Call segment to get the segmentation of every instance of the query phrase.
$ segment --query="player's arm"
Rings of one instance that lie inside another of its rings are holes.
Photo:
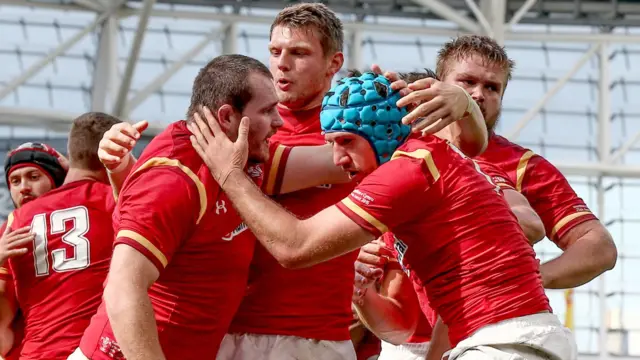
[[[527,161],[526,172],[522,173],[522,191],[541,218],[545,226],[546,234],[563,252],[560,256],[541,265],[540,269],[544,286],[548,288],[572,288],[587,283],[604,272],[613,268],[617,260],[617,250],[610,233],[605,227],[591,212],[575,192],[561,173],[551,164],[540,156],[533,156]]]
[[[444,354],[451,349],[451,346],[448,334],[448,327],[442,320],[439,315],[433,328],[431,341],[430,342],[428,351],[425,360],[438,360],[442,359]]]
[[[13,283],[4,273],[0,278],[0,355],[6,355],[11,349],[13,347],[14,339],[13,327],[12,327],[14,318],[17,311],[17,303]]]
[[[417,326],[420,308],[412,283],[400,267],[395,267],[388,267],[384,274],[382,283],[378,292],[372,285],[364,288],[364,292],[354,303],[362,323],[380,339],[395,344],[403,344],[413,335]],[[360,262],[356,262],[356,283],[360,277],[365,278],[370,276],[371,269],[366,265]]]
[[[415,104],[419,104],[403,119],[403,123],[410,123],[415,130],[420,130],[424,133],[433,133],[442,138],[450,141],[469,157],[474,157],[482,153],[488,144],[488,133],[482,112],[477,104],[463,88],[456,85],[449,84],[430,78],[425,78],[408,85],[411,92],[396,103],[400,107]]]
[[[530,244],[534,244],[541,240],[545,237],[544,226],[540,218],[530,205],[527,199],[521,194],[513,189],[507,189],[503,188],[503,194],[512,211],[516,216],[520,225]]]
[[[126,122],[119,123],[114,125],[104,134],[102,139],[99,144],[98,153],[98,157],[107,170],[109,180],[116,198],[126,178],[134,166],[137,160],[131,152],[140,138],[142,133],[148,126],[148,121],[142,121],[132,125]]]
[[[266,166],[267,170],[263,184],[263,189],[266,194],[273,195],[288,193],[325,184],[331,184],[346,183],[350,181],[347,173],[334,164],[332,148],[330,144],[315,146],[301,146],[289,147],[282,145],[273,144],[271,157]]]
[[[148,168],[140,174],[135,173],[122,191],[118,213],[115,247],[104,293],[106,308],[116,339],[126,358],[130,360],[139,359],[164,359],[158,336],[154,314],[148,294],[148,290],[170,261],[171,257],[199,220],[206,207],[206,192],[197,179],[177,161],[162,163],[163,159],[155,159],[154,166]]]

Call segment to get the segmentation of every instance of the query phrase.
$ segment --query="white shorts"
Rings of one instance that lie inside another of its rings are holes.
[[[241,334],[227,334],[221,342],[219,351],[216,360],[291,360],[302,359],[325,360],[356,360],[356,354],[351,340],[343,341],[321,341],[291,336],[273,335]]]
[[[90,360],[81,352],[80,348],[76,348],[76,350],[66,359],[69,360]]]
[[[449,352],[449,360],[490,360],[577,360],[577,346],[572,333],[562,325],[556,316],[550,313],[541,313],[507,320],[483,327],[461,342]]]
[[[416,343],[409,343],[398,345],[391,344],[381,340],[381,351],[378,360],[425,360],[429,347],[430,342]]]

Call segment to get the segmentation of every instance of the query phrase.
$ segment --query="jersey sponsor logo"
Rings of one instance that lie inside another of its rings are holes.
[[[408,245],[394,235],[394,248],[396,251],[398,255],[397,254],[397,259],[404,272],[409,276],[410,276],[410,274],[409,270],[405,265],[403,262],[404,257],[406,252],[408,248]]]
[[[493,176],[492,179],[493,182],[497,184],[500,183],[508,183],[506,179],[500,176]]]
[[[227,212],[226,203],[224,200],[220,200],[216,202],[216,211],[215,209],[216,215],[220,215],[221,211],[224,214],[228,213]]]
[[[263,174],[263,173],[262,169],[260,165],[252,165],[247,168],[247,173],[248,173],[250,177],[256,178],[260,178]]]
[[[585,205],[575,205],[574,208],[576,212],[591,212],[589,208]]]
[[[243,222],[242,222],[230,233],[222,237],[222,240],[227,241],[231,241],[232,239],[248,229],[248,226]]]
[[[358,201],[366,205],[369,205],[374,202],[374,199],[370,196],[358,189],[356,189],[350,194],[353,199]]]

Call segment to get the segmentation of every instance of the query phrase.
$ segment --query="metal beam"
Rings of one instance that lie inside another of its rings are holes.
[[[505,37],[505,25],[504,27],[506,12],[506,0],[481,0],[480,8],[485,17],[488,19],[492,32],[491,36],[499,45],[504,45]]]
[[[79,5],[96,12],[101,12],[106,10],[106,9],[102,4],[102,3],[91,0],[72,0],[72,2]]]
[[[31,66],[20,75],[8,82],[8,83],[0,92],[0,100],[5,97],[26,81],[35,75],[51,62],[54,59],[65,52],[76,44],[85,36],[92,31],[110,15],[110,12],[105,12],[99,16],[90,24],[53,50],[43,58]]]
[[[148,22],[152,10],[156,0],[145,0],[140,15],[137,30],[133,41],[125,70],[121,82],[114,107],[112,112],[117,116],[122,117],[125,105],[127,101],[128,94],[136,66],[138,61]]]
[[[611,163],[615,163],[619,161],[622,157],[623,156],[640,140],[640,131],[639,131],[630,139],[621,146],[620,149],[611,155],[610,160]]]
[[[115,16],[111,16],[104,21],[101,29],[94,70],[92,80],[91,105],[92,111],[107,112],[113,106],[118,85],[118,47],[117,43],[118,39],[118,20]]]
[[[527,0],[516,12],[512,17],[507,25],[506,24],[505,30],[508,31],[512,29],[526,14],[536,2],[538,0]]]
[[[582,67],[601,46],[597,44],[591,47],[574,65],[565,75],[556,82],[552,88],[548,90],[546,94],[541,98],[539,102],[526,113],[522,117],[508,134],[507,138],[512,141],[515,141],[525,127],[539,112],[546,104]]]
[[[224,32],[224,36],[222,40],[222,54],[234,54],[238,53],[237,44],[238,33],[237,29],[237,25],[235,22],[231,22],[226,25]]]
[[[604,41],[615,43],[640,43],[640,35],[634,34],[622,34],[598,33],[590,34],[578,32],[557,32],[505,31],[505,40],[540,42],[577,42],[598,43]],[[418,36],[435,36],[449,38],[471,33],[464,31],[425,26],[411,26],[396,24],[371,23],[352,21],[343,21],[345,31],[359,30],[367,32],[379,32]],[[272,16],[245,15],[208,11],[198,11],[167,9],[154,9],[150,15],[156,17],[216,21],[224,23],[232,21],[234,22],[270,25],[274,21]],[[124,8],[119,11],[120,17],[127,17],[139,14],[142,10],[133,8]]]
[[[8,107],[0,106],[0,123],[4,125],[10,125],[24,127],[32,127],[41,129],[43,128],[58,131],[66,131],[70,130],[73,120],[78,117],[81,113],[67,112],[58,110],[54,111],[47,109],[41,110],[29,108],[17,107]],[[145,135],[154,136],[164,130],[165,126],[161,124],[150,122],[149,128],[145,131]]]
[[[351,37],[349,45],[349,55],[347,68],[351,69],[355,69],[362,70],[364,66],[363,61],[362,46],[362,32],[358,30],[353,30],[355,31],[351,31],[350,36]]]
[[[439,0],[412,0],[417,4],[422,6],[428,9],[437,15],[445,19],[455,23],[465,30],[475,33],[477,33],[481,30],[477,23],[471,19],[461,14],[456,10],[450,6],[444,3]]]
[[[493,31],[492,27],[489,22],[480,9],[474,0],[465,0],[467,5],[483,29],[485,34],[493,38]]]
[[[186,52],[163,73],[159,75],[143,88],[136,92],[135,94],[128,102],[125,109],[125,114],[131,114],[131,112],[146,100],[150,95],[158,90],[188,62],[202,52],[211,41],[216,38],[221,34],[218,30],[212,30],[210,34],[205,37],[191,49]]]
[[[598,150],[600,162],[606,164],[610,164],[611,144],[611,116],[610,67],[608,43],[601,43],[599,51],[599,85],[598,108]],[[607,303],[606,292],[605,272],[598,277],[598,284],[600,324],[598,340],[601,360],[608,359]],[[598,217],[605,223],[605,189],[601,175],[598,180]]]
[[[575,175],[578,176],[602,176],[613,177],[636,178],[640,178],[640,166],[604,164],[600,163],[574,163],[552,162],[561,172],[567,176]]]
[[[24,0],[2,0],[2,5],[22,6],[27,7],[36,7],[44,9],[67,11],[93,12],[93,11],[85,7],[76,4],[66,3],[35,2]]]

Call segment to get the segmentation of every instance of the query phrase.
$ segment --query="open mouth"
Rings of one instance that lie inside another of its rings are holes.
[[[286,90],[291,86],[291,82],[285,79],[279,79],[277,82],[277,86],[282,90]]]

